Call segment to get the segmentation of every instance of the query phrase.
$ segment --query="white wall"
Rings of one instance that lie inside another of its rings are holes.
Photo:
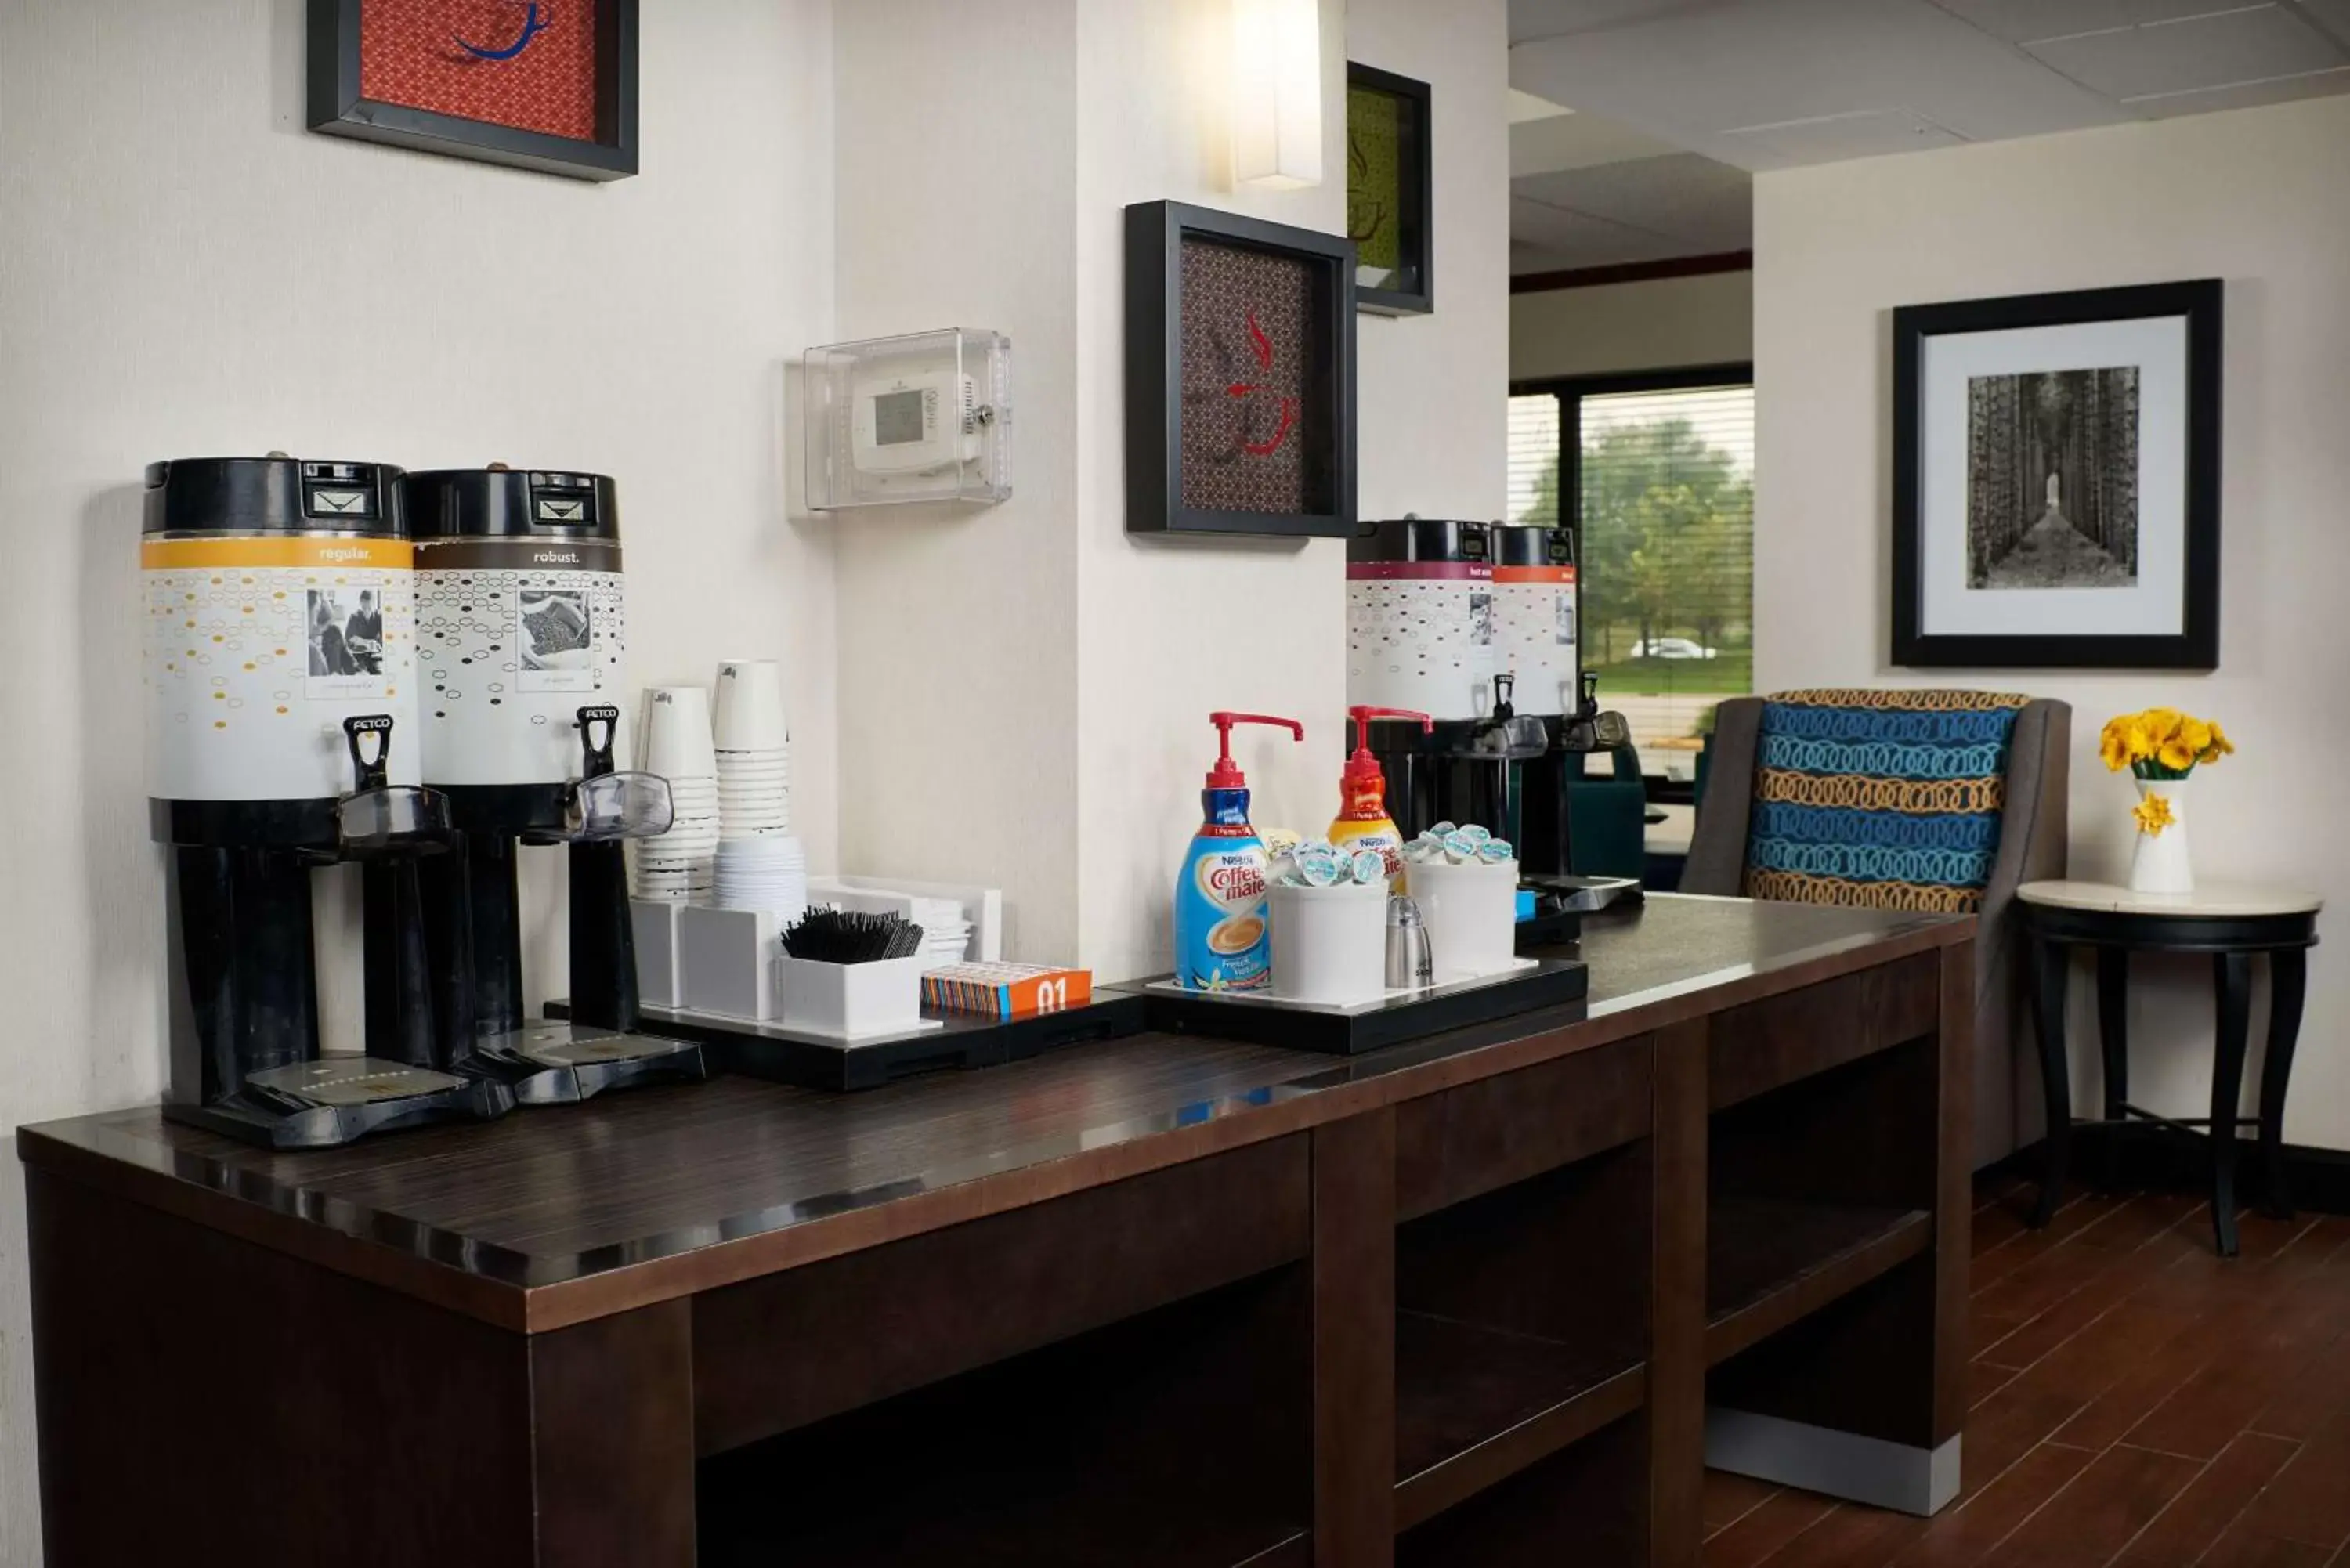
[[[1076,950],[1077,767],[1070,721],[1076,701],[1075,89],[1076,0],[974,6],[966,0],[896,0],[839,6],[836,37],[838,337],[842,341],[952,326],[1003,331],[1013,340],[1014,495],[995,507],[891,506],[837,514],[843,859],[859,872],[979,882],[1004,888],[1014,951],[1065,961]]]
[[[1509,301],[1509,372],[1512,379],[1589,376],[1742,362],[1750,359],[1753,346],[1753,274],[1736,272],[1515,294]]]
[[[2350,398],[2350,184],[2342,178],[2350,99],[2330,99],[1767,174],[1756,178],[1755,348],[1758,423],[1755,607],[1758,690],[1862,682],[1989,685],[2064,698],[2074,705],[2073,873],[2117,879],[2126,869],[2130,788],[2096,763],[2094,741],[2105,718],[2160,701],[2221,719],[2240,754],[2194,776],[2192,833],[2199,876],[2314,888],[2336,904],[2323,921],[2285,1133],[2297,1143],[2350,1148],[2350,974],[2337,952],[2350,887],[2350,828],[2340,810],[2350,644],[2342,634],[2342,585],[2350,579],[2350,534],[2341,524],[2350,468],[2342,420]],[[2212,676],[1894,670],[1887,666],[1889,309],[1901,304],[2201,277],[2227,279],[2221,655]],[[2133,991],[2134,1100],[2174,1115],[2202,1114],[2210,1089],[2209,967],[2179,962]],[[2076,1096],[2096,1078],[2084,986],[2076,983],[2073,1030]]]
[[[1427,5],[1418,0],[1349,0],[1346,24],[1348,59],[1431,83],[1436,312],[1430,317],[1358,317],[1358,511],[1365,519],[1419,515],[1488,518],[1502,516],[1506,505],[1507,389],[1513,313],[1508,291],[1508,161],[1507,89],[1506,5],[1492,4]]]
[[[581,466],[618,476],[629,549],[633,674],[646,680],[704,679],[721,656],[777,656],[791,667],[797,821],[820,865],[835,853],[832,552],[828,532],[784,521],[777,439],[785,358],[828,335],[832,287],[829,6],[825,0],[712,0],[644,7],[642,175],[605,187],[327,139],[303,131],[300,0],[12,0],[0,12],[0,726],[15,759],[0,774],[0,817],[12,826],[0,981],[11,1019],[0,1044],[0,1563],[20,1568],[38,1559],[21,1180],[11,1134],[16,1124],[157,1099],[163,1082],[161,854],[145,836],[137,671],[136,535],[141,465],[161,457],[273,449],[432,466],[510,462]],[[538,989],[562,984],[559,952],[541,945]]]
[[[1206,713],[1225,707],[1288,714],[1308,724],[1305,747],[1254,731],[1239,737],[1261,822],[1318,828],[1335,810],[1344,698],[1342,544],[1136,540],[1124,532],[1123,207],[1175,198],[1332,232],[1344,228],[1344,68],[1347,54],[1431,79],[1437,90],[1439,312],[1426,319],[1361,319],[1360,504],[1367,515],[1411,509],[1483,516],[1502,508],[1506,358],[1505,47],[1503,0],[1433,13],[1407,0],[1323,0],[1326,183],[1302,192],[1245,195],[1229,188],[1227,0],[1066,0],[995,9],[910,0],[905,5],[841,12],[837,42],[840,326],[844,337],[960,323],[1006,329],[1014,340],[1018,447],[1014,497],[1003,506],[964,514],[910,508],[839,523],[845,853],[862,867],[986,877],[1010,895],[1018,957],[1082,961],[1112,979],[1166,966],[1173,870],[1198,820],[1199,781],[1216,753]],[[911,105],[958,125],[962,161],[928,170],[902,130]],[[958,275],[940,278],[919,248],[946,234],[959,243]]]
[[[1327,231],[1344,230],[1344,73],[1347,57],[1430,80],[1435,107],[1437,311],[1420,318],[1358,317],[1358,505],[1361,514],[1497,515],[1503,506],[1506,353],[1506,35],[1503,0],[1430,6],[1405,0],[1323,0],[1325,184],[1313,190],[1263,195],[1229,189],[1225,5],[1207,0],[1153,6],[1095,0],[1081,9],[1079,161],[1081,624],[1079,760],[1082,837],[1081,957],[1106,975],[1146,972],[1168,964],[1172,874],[1198,822],[1201,779],[1216,753],[1207,712],[1222,707],[1288,715],[1307,726],[1305,746],[1266,729],[1239,732],[1234,748],[1252,781],[1253,820],[1317,833],[1334,815],[1344,746],[1344,545],[1336,540],[1272,545],[1135,539],[1123,532],[1121,211],[1127,203],[1165,197],[1201,202]]]

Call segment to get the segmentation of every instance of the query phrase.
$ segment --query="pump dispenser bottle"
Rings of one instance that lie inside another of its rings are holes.
[[[1266,910],[1267,857],[1263,842],[1248,820],[1249,794],[1246,778],[1231,756],[1231,732],[1233,725],[1250,723],[1286,727],[1302,742],[1303,724],[1282,718],[1220,711],[1209,716],[1220,737],[1220,757],[1207,775],[1201,795],[1203,821],[1186,853],[1174,893],[1173,921],[1176,981],[1188,988],[1206,990],[1258,990],[1270,981],[1270,946]]]
[[[1431,717],[1424,712],[1381,707],[1357,705],[1347,710],[1356,731],[1357,747],[1345,766],[1340,782],[1341,811],[1329,828],[1329,841],[1343,853],[1371,847],[1381,852],[1391,888],[1403,868],[1401,836],[1385,804],[1386,783],[1381,768],[1368,743],[1369,722],[1384,717],[1419,722],[1424,733],[1433,731]]]

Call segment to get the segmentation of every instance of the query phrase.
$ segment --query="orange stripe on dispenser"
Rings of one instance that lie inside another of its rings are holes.
[[[1573,566],[1535,565],[1532,566],[1496,566],[1493,569],[1494,580],[1498,583],[1542,584],[1546,583],[1571,586],[1576,581],[1576,568]]]
[[[413,569],[414,547],[411,542],[380,539],[265,536],[242,536],[218,538],[141,541],[140,564],[143,569],[297,568],[388,569],[404,571]]]

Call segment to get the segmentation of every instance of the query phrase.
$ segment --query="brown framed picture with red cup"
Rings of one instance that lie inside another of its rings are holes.
[[[637,113],[638,0],[308,0],[307,119],[312,130],[598,182],[631,176],[638,171]]]

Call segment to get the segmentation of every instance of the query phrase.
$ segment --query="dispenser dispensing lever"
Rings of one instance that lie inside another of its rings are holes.
[[[355,769],[354,794],[383,789],[388,786],[388,765],[394,720],[390,715],[368,715],[347,718],[343,722],[348,752]],[[375,737],[371,748],[367,738]]]
[[[614,705],[582,706],[577,712],[577,724],[580,733],[583,751],[582,778],[600,777],[615,772],[614,753],[620,711]],[[600,725],[601,740],[597,738]]]

